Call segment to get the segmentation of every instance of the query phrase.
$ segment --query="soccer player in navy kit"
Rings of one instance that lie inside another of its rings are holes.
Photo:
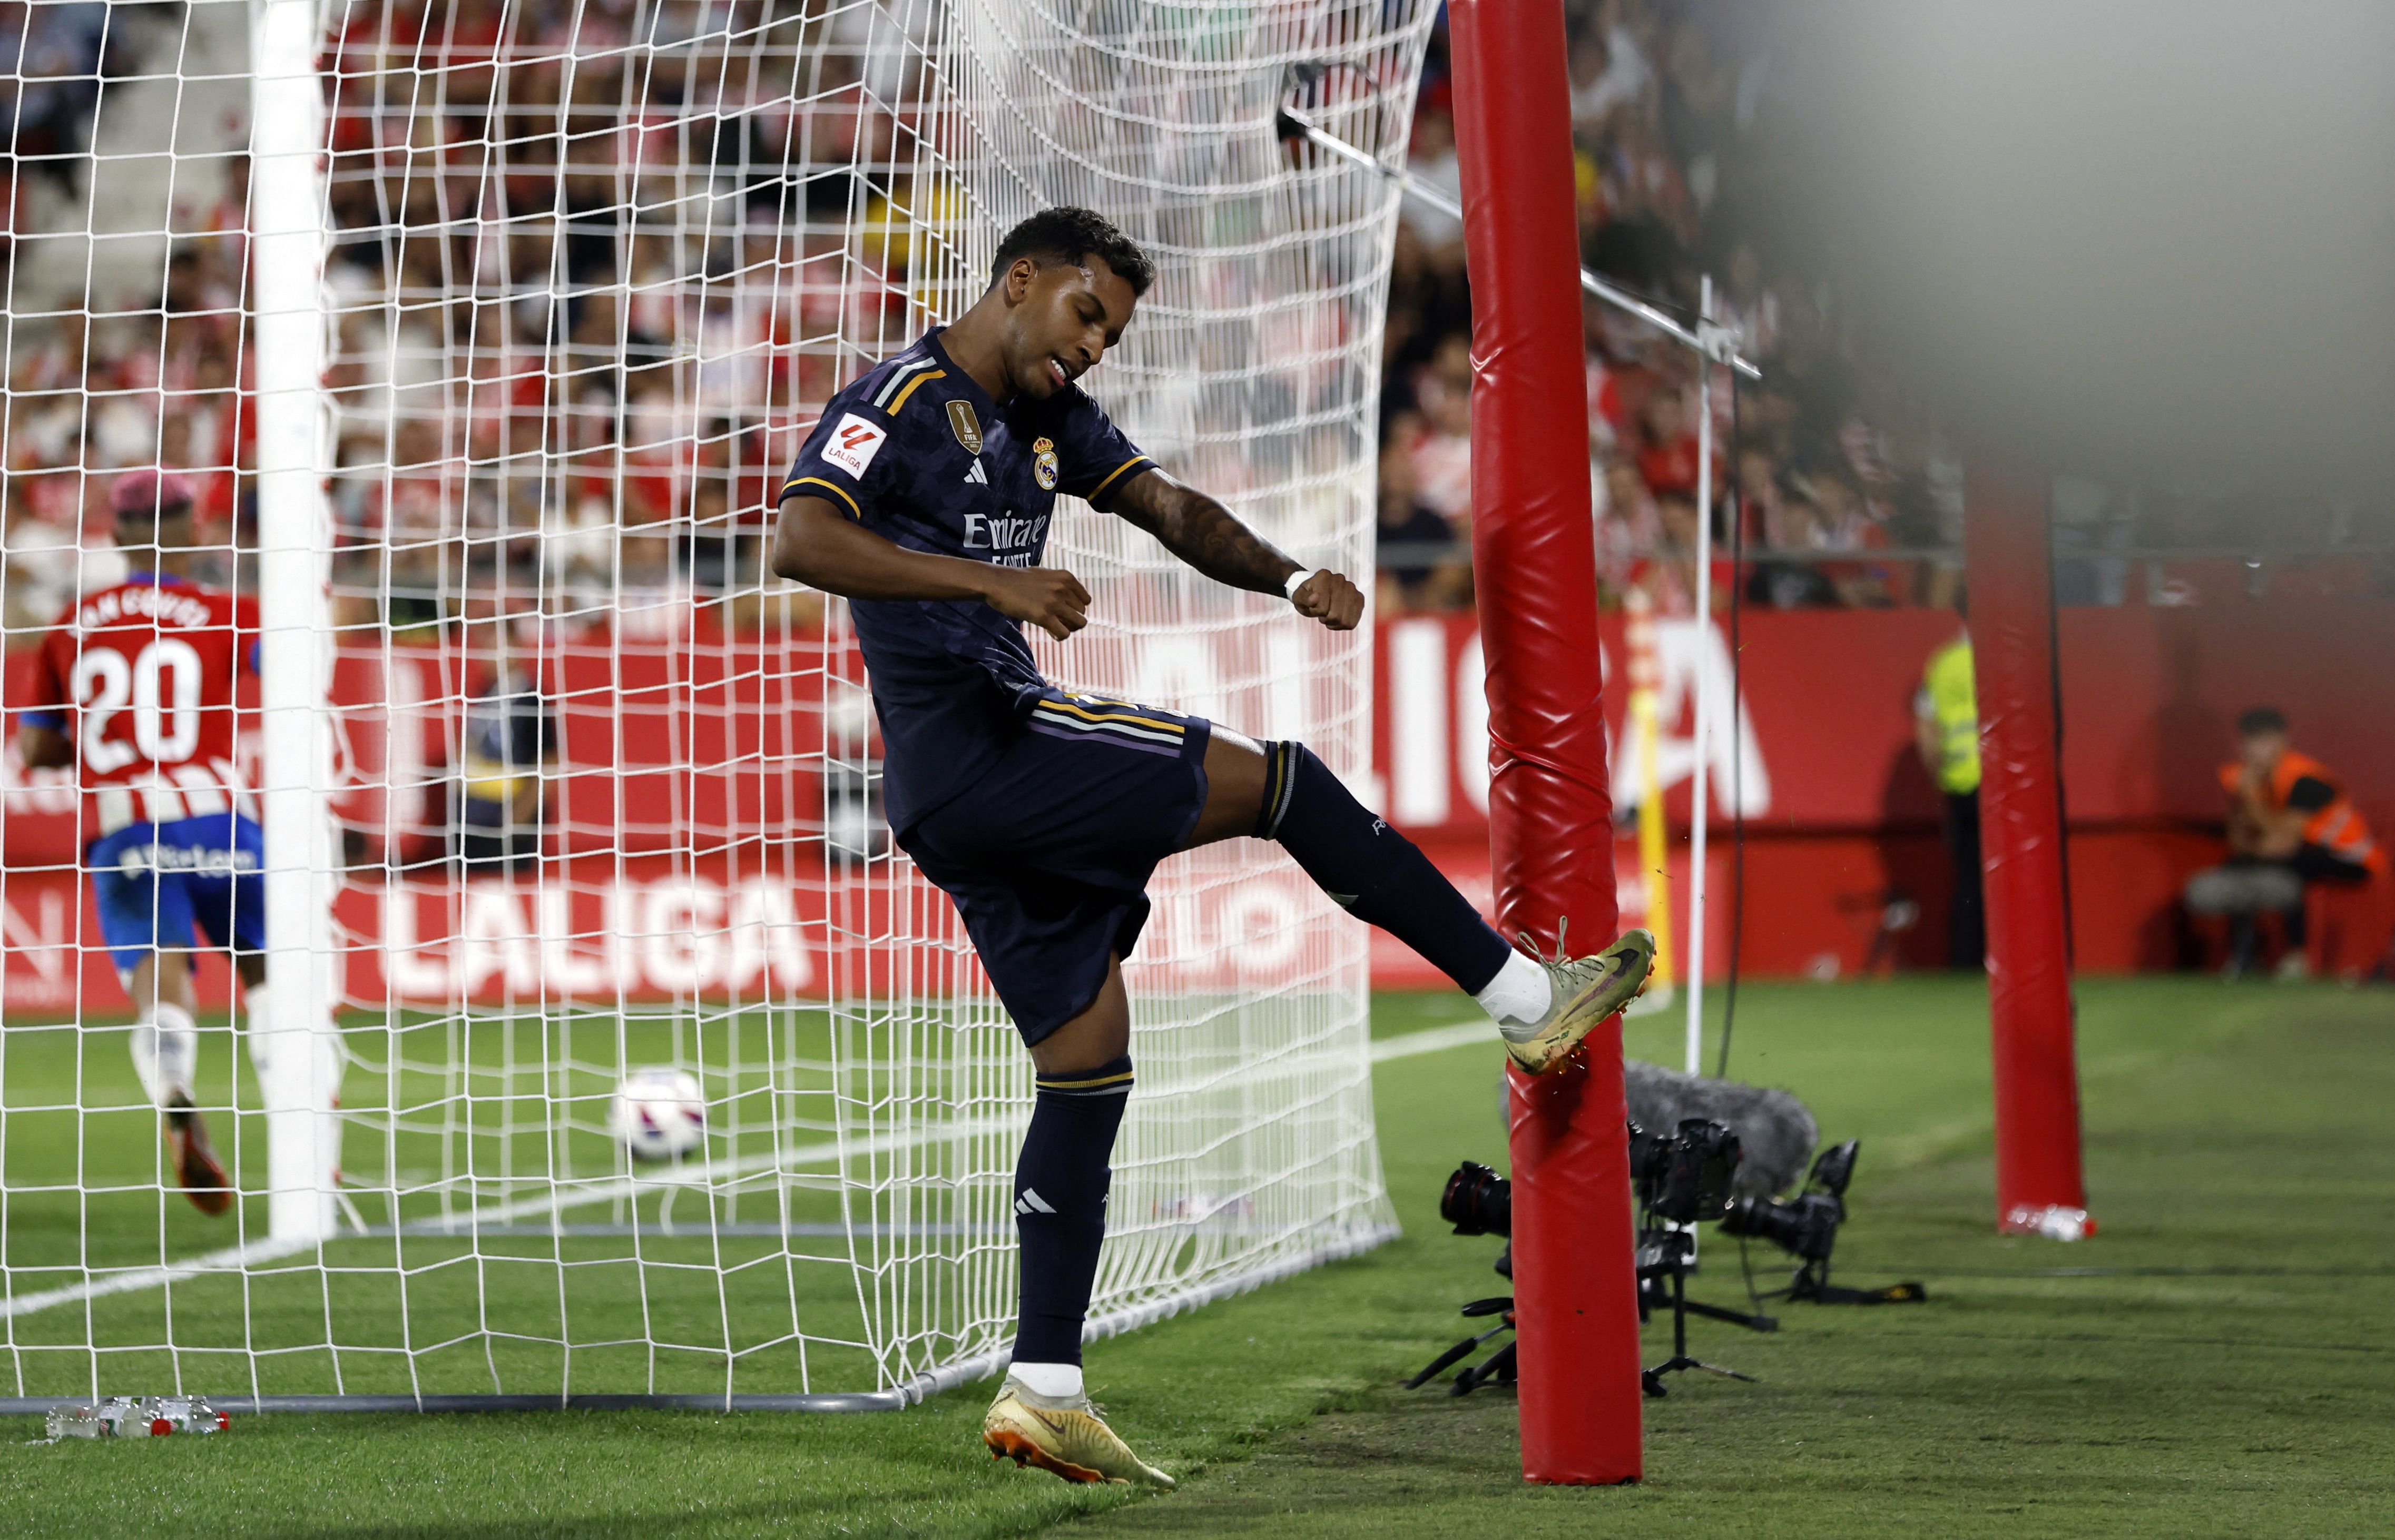
[[[1061,206],[1025,219],[1000,243],[989,289],[954,325],[934,330],[832,398],[784,485],[772,563],[775,573],[849,599],[885,744],[885,809],[896,842],[951,899],[1036,1063],[1038,1098],[1015,1173],[1022,1293],[1012,1367],[983,1426],[989,1450],[1073,1480],[1173,1483],[1126,1447],[1088,1405],[1080,1367],[1080,1336],[1100,1254],[1110,1152],[1133,1078],[1122,971],[1149,911],[1143,888],[1156,863],[1171,852],[1240,836],[1276,840],[1345,909],[1396,934],[1481,1001],[1518,1065],[1536,1073],[1560,1067],[1587,1033],[1645,987],[1653,940],[1634,930],[1595,956],[1540,961],[1508,945],[1409,842],[1364,807],[1299,743],[1256,744],[1198,717],[1062,691],[1040,677],[1019,627],[1032,624],[1061,641],[1085,625],[1092,596],[1069,573],[1039,565],[1059,493],[1133,523],[1202,574],[1244,590],[1286,595],[1299,614],[1339,631],[1359,623],[1364,596],[1341,573],[1303,570],[1208,495],[1179,483],[1128,441],[1076,383],[1118,341],[1155,270],[1137,245],[1093,212]]]

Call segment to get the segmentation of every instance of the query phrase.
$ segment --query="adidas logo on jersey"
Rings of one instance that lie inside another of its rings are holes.
[[[963,480],[965,483],[989,485],[981,459],[976,455]]]
[[[1019,1215],[1040,1214],[1053,1214],[1057,1211],[1037,1193],[1036,1190],[1025,1189],[1025,1192],[1015,1201],[1014,1209]]]

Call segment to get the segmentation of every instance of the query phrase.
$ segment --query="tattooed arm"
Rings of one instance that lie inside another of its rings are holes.
[[[1112,513],[1156,537],[1170,552],[1198,572],[1227,586],[1261,593],[1281,593],[1290,577],[1302,570],[1299,564],[1246,526],[1220,502],[1151,467],[1103,502],[1101,510]],[[1335,630],[1352,629],[1361,618],[1364,601],[1360,591],[1343,575],[1325,570],[1314,573],[1290,597],[1300,612]]]

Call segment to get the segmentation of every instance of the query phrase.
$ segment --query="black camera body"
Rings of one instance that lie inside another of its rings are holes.
[[[1738,1134],[1723,1123],[1689,1118],[1670,1134],[1650,1134],[1633,1122],[1628,1125],[1632,1186],[1641,1206],[1654,1218],[1684,1226],[1722,1218],[1732,1209],[1731,1190],[1742,1154]],[[1511,1235],[1511,1182],[1485,1165],[1465,1160],[1449,1178],[1440,1198],[1439,1214],[1461,1235]]]
[[[1734,1236],[1768,1240],[1806,1264],[1826,1264],[1833,1249],[1837,1230],[1847,1216],[1842,1200],[1850,1181],[1860,1141],[1851,1139],[1822,1152],[1815,1162],[1805,1191],[1787,1201],[1753,1196],[1738,1201],[1722,1218],[1722,1232]]]
[[[1719,1219],[1731,1210],[1731,1188],[1743,1154],[1737,1133],[1725,1124],[1694,1118],[1682,1121],[1672,1134],[1650,1134],[1634,1122],[1629,1125],[1629,1151],[1634,1187],[1641,1206],[1656,1218],[1681,1226]]]
[[[1811,1262],[1826,1262],[1832,1253],[1838,1227],[1846,1216],[1841,1199],[1823,1192],[1808,1191],[1785,1201],[1749,1197],[1736,1202],[1722,1218],[1719,1227],[1724,1234],[1766,1240],[1801,1259]]]

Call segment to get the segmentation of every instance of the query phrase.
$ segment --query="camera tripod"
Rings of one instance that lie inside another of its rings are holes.
[[[1501,1316],[1499,1323],[1449,1348],[1405,1383],[1408,1389],[1418,1389],[1449,1366],[1462,1360],[1493,1337],[1515,1327],[1513,1296],[1494,1296],[1469,1302],[1460,1312],[1466,1317]],[[1460,1398],[1477,1387],[1490,1382],[1512,1383],[1517,1378],[1517,1343],[1509,1343],[1487,1360],[1458,1374],[1449,1393]]]
[[[1475,1336],[1468,1336],[1422,1366],[1422,1373],[1406,1382],[1406,1389],[1422,1389],[1448,1365],[1468,1359],[1492,1336],[1514,1329],[1514,1295],[1502,1294],[1463,1306],[1463,1315],[1495,1315],[1498,1323]],[[1447,1391],[1448,1396],[1467,1396],[1491,1379],[1509,1385],[1516,1375],[1516,1345],[1510,1342],[1457,1375],[1453,1389]]]
[[[1790,1301],[1859,1306],[1922,1302],[1926,1300],[1925,1285],[1918,1282],[1904,1282],[1874,1289],[1861,1289],[1830,1283],[1830,1266],[1828,1257],[1803,1258],[1787,1287],[1754,1295],[1754,1299],[1781,1298]]]
[[[1687,1352],[1687,1319],[1692,1313],[1760,1332],[1776,1331],[1777,1318],[1758,1313],[1752,1314],[1687,1299],[1685,1289],[1687,1265],[1693,1255],[1693,1236],[1687,1231],[1651,1224],[1640,1232],[1638,1243],[1638,1294],[1642,1321],[1653,1309],[1668,1303],[1673,1314],[1674,1352],[1664,1362],[1641,1371],[1641,1385],[1647,1396],[1660,1398],[1668,1393],[1663,1375],[1693,1369],[1722,1377],[1754,1383],[1756,1377],[1696,1359]]]

